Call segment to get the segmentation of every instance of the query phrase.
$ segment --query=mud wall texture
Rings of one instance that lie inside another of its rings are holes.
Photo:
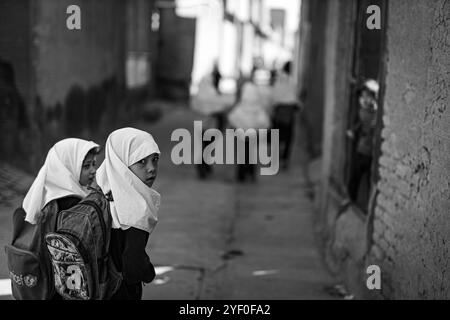
[[[0,33],[0,131],[5,138],[0,142],[0,154],[8,155],[0,159],[17,165],[16,159],[23,159],[22,167],[30,168],[31,173],[39,168],[50,146],[58,140],[68,136],[73,136],[92,139],[101,131],[110,131],[117,125],[123,126],[135,116],[141,108],[140,103],[148,98],[148,90],[128,90],[125,81],[126,56],[131,51],[146,52],[150,45],[149,35],[143,32],[150,25],[148,20],[151,2],[136,0],[125,1],[117,0],[84,0],[70,1],[66,0],[18,1],[4,0],[0,5],[1,28]],[[70,15],[66,10],[71,5],[77,5],[81,10],[81,30],[69,30],[66,22]],[[138,12],[143,14],[127,15],[127,12]],[[12,156],[11,149],[16,151],[17,155]]]
[[[64,0],[57,1],[53,0],[40,1],[36,7],[36,15],[34,27],[34,39],[37,50],[35,59],[37,79],[37,90],[44,105],[52,105],[63,100],[72,87],[76,84],[85,89],[121,71],[123,67],[123,58],[122,54],[124,37],[122,34],[124,27],[123,11],[125,7],[116,0],[99,0],[95,1],[83,0],[74,1]],[[74,3],[81,8],[81,30],[69,30],[66,25],[66,21],[69,16],[66,12],[67,7]]]
[[[450,298],[449,254],[450,244],[450,49],[450,0],[389,1],[389,22],[387,28],[388,54],[382,138],[382,155],[379,162],[381,179],[378,184],[379,191],[374,218],[373,244],[369,261],[380,265],[382,274],[382,293],[385,298],[402,299],[419,299]]]
[[[329,0],[304,0],[302,3],[302,19],[300,23],[301,32],[300,39],[300,45],[302,52],[302,59],[299,64],[300,82],[300,97],[304,108],[301,117],[302,126],[306,129],[306,142],[309,155],[313,158],[319,156],[322,150],[321,146],[323,135],[324,108],[325,102],[324,94],[325,82],[325,63],[326,53],[325,49],[326,37],[328,7],[330,2]]]

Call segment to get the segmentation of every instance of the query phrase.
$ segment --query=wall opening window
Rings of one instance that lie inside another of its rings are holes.
[[[361,209],[363,213],[367,213],[370,196],[377,180],[378,166],[374,165],[377,163],[380,144],[381,121],[382,111],[380,96],[384,87],[383,84],[385,28],[384,24],[387,0],[359,0],[356,7],[357,13],[355,33],[355,48],[353,62],[350,106],[348,116],[348,124],[346,132],[346,151],[347,155],[346,160],[347,194],[351,202]],[[372,5],[380,7],[381,29],[368,29],[366,20],[372,15],[367,13],[367,8]]]

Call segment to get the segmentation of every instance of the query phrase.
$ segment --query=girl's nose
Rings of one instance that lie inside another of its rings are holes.
[[[152,164],[148,164],[147,167],[147,172],[151,173],[152,172],[156,169],[155,168]]]

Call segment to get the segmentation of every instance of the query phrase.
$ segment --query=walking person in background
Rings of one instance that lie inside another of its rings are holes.
[[[277,79],[277,74],[276,61],[274,61],[270,70],[270,76],[269,83],[272,88],[275,84]]]
[[[110,252],[114,263],[118,271],[122,273],[123,279],[120,287],[111,299],[116,300],[141,300],[143,291],[142,283],[150,283],[155,278],[155,270],[145,250],[149,236],[155,227],[158,220],[157,215],[160,204],[160,194],[154,190],[152,186],[157,176],[160,151],[153,137],[147,132],[132,128],[122,128],[111,133],[107,140],[105,150],[105,159],[97,172],[97,184],[110,199],[110,209],[113,222],[111,235]]]
[[[222,78],[222,76],[219,70],[218,64],[219,63],[215,62],[213,67],[212,76],[213,85],[217,93],[218,94],[220,95],[221,94],[220,87],[220,82]]]
[[[242,96],[239,103],[233,109],[228,116],[228,121],[234,129],[242,129],[246,131],[249,129],[268,129],[270,124],[269,116],[267,114],[264,101],[258,86],[251,81],[247,81],[242,87]],[[247,136],[238,136],[237,139],[240,139],[240,143],[244,145],[244,163],[238,163],[236,173],[238,182],[244,182],[249,177],[252,182],[256,182],[256,177],[257,163],[250,163],[251,154],[256,155],[258,154],[258,145],[259,141],[257,141],[258,135],[255,130],[255,137]],[[250,139],[254,139],[257,143],[256,146],[250,143]]]
[[[271,102],[271,115],[272,129],[279,129],[279,140],[282,169],[287,169],[289,165],[290,152],[294,137],[294,132],[296,120],[296,113],[301,109],[297,97],[295,85],[291,76],[291,62],[287,61],[284,65],[280,73],[277,77],[272,93]]]
[[[16,82],[14,70],[12,64],[0,58],[0,134],[2,138],[0,145],[0,159],[7,157],[11,160],[16,161],[23,162],[21,155],[26,154],[29,150],[29,137],[31,125],[28,118],[25,101],[19,91]]]

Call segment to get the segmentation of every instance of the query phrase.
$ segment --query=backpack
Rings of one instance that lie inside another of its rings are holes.
[[[39,223],[35,224],[28,223],[25,219],[26,213],[23,208],[16,209],[13,215],[13,226],[12,239],[11,243],[5,246],[8,270],[11,281],[12,295],[17,300],[47,300],[52,298],[55,293],[53,282],[52,268],[49,255],[45,245],[45,241],[44,237],[47,232],[54,230],[58,208],[56,201],[52,201],[43,210],[44,213],[43,218]]]
[[[110,299],[120,286],[122,277],[115,267],[109,253],[112,219],[109,208],[109,201],[102,192],[93,189],[91,193],[76,205],[66,210],[59,212],[56,223],[56,230],[46,234],[45,240],[51,259],[53,269],[55,290],[65,299],[70,300],[99,300]]]

